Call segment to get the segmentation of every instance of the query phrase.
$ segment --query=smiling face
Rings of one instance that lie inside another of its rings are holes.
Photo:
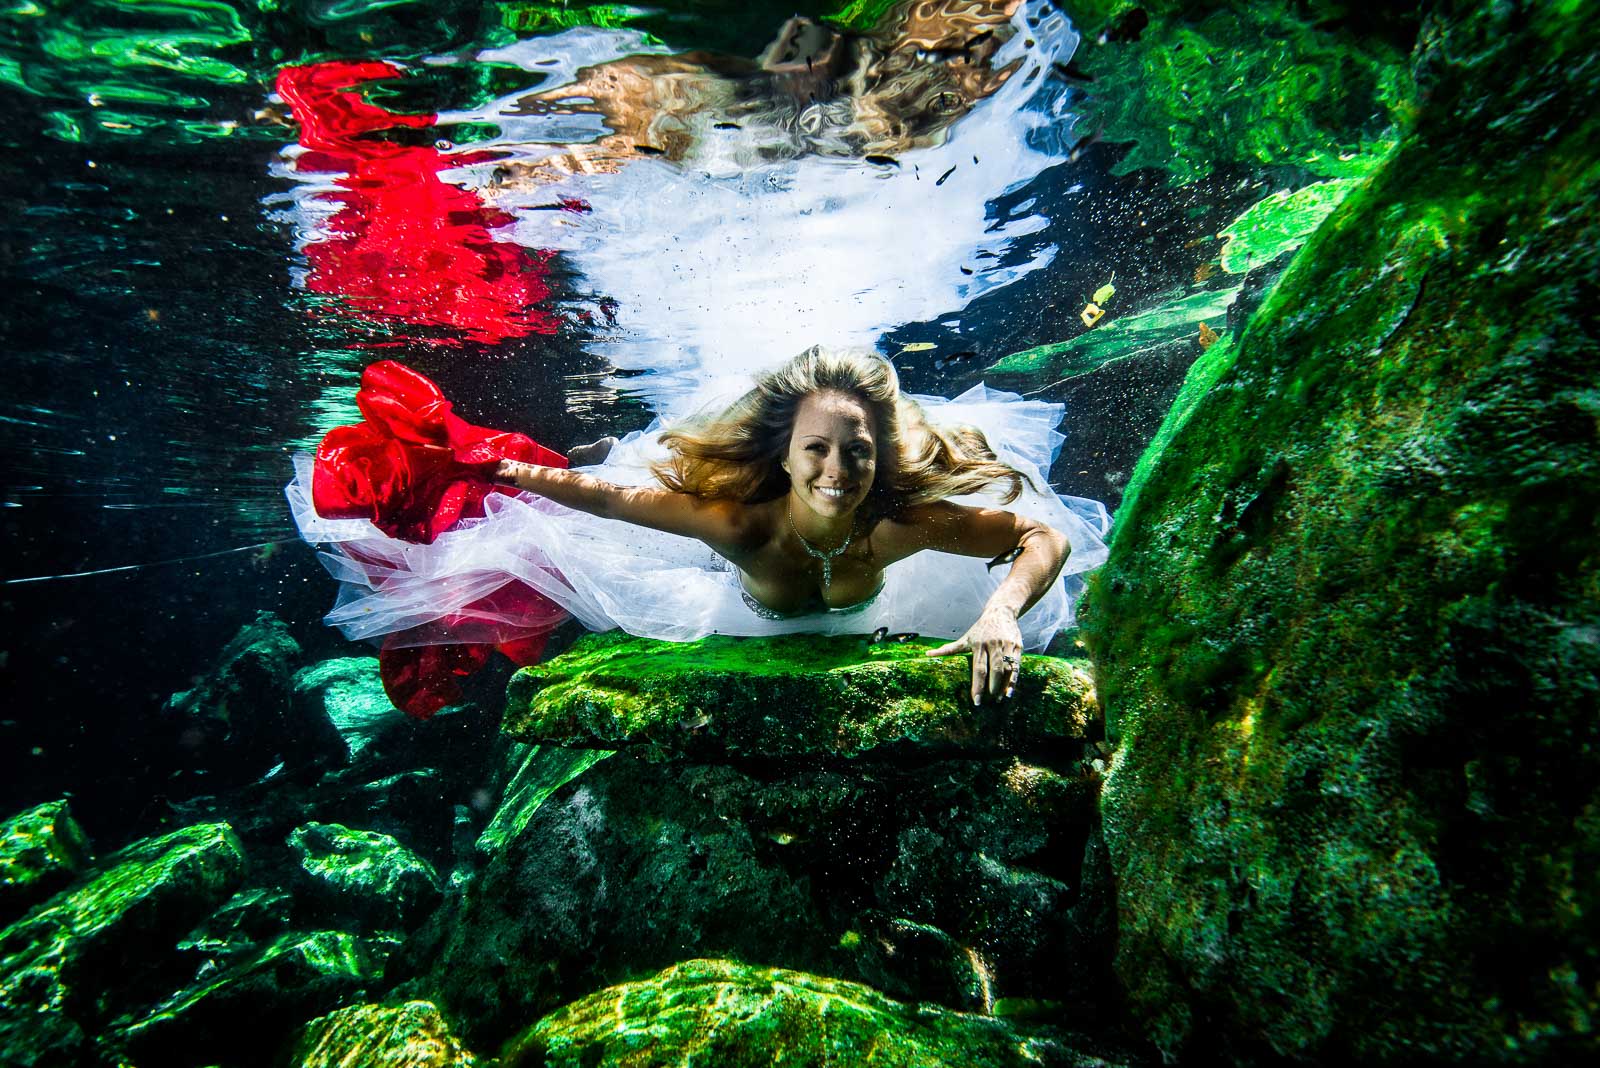
[[[871,412],[861,400],[847,394],[827,392],[807,395],[798,406],[787,453],[782,465],[791,478],[791,499],[807,507],[821,517],[832,519],[850,515],[865,499],[873,484],[877,462],[877,439]]]

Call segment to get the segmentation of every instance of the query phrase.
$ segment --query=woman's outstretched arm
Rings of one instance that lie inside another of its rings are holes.
[[[1036,603],[1055,582],[1070,552],[1070,543],[1064,534],[1038,521],[999,509],[969,507],[943,502],[916,508],[898,526],[905,549],[898,557],[924,548],[993,559],[1014,555],[1009,573],[990,597],[978,619],[961,637],[928,653],[934,657],[970,652],[972,656],[972,698],[975,704],[1011,696],[1019,669],[1022,644],[1018,618]]]
[[[708,500],[656,486],[619,486],[576,470],[556,468],[505,460],[494,470],[493,481],[513,485],[580,511],[701,540],[721,551],[742,549],[749,537],[749,511],[732,501]]]

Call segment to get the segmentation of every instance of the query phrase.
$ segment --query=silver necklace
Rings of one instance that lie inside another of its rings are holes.
[[[822,578],[824,590],[831,585],[832,561],[846,550],[853,537],[854,527],[849,531],[843,543],[833,550],[825,551],[813,546],[798,530],[793,521],[791,505],[786,512],[791,530],[809,555],[822,561]]]

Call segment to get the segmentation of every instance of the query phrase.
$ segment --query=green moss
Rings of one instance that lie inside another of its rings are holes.
[[[438,1008],[428,1001],[412,1001],[399,1005],[358,1005],[344,1008],[306,1024],[285,1064],[305,1068],[470,1068],[479,1061],[460,1045]]]
[[[568,749],[559,747],[517,746],[522,752],[513,754],[514,770],[502,796],[501,802],[477,841],[477,849],[490,854],[499,853],[511,841],[521,834],[540,806],[558,789],[577,778],[595,764],[612,755],[613,751],[602,749]]]
[[[114,992],[138,980],[149,960],[171,952],[178,939],[227,898],[242,880],[245,860],[240,844],[227,824],[204,824],[134,844],[107,859],[98,875],[41,905],[0,933],[0,1062],[26,1064],[73,1063],[89,1042],[84,1029],[98,1022]]]
[[[1594,19],[1565,22],[1549,7],[1523,11],[1468,4],[1437,25],[1417,59],[1419,109],[1402,144],[1328,215],[1243,331],[1202,355],[1132,481],[1084,623],[1102,699],[1123,740],[1102,800],[1121,901],[1118,967],[1147,1030],[1171,1052],[1201,1041],[1299,1058],[1393,1063],[1423,1058],[1557,1064],[1594,1057],[1600,944],[1580,916],[1600,908],[1600,839],[1573,815],[1599,808],[1600,756],[1588,742],[1600,707],[1600,418],[1600,347],[1588,309],[1600,277],[1600,82],[1592,63],[1600,38]]]
[[[89,841],[69,812],[67,802],[63,800],[44,804],[14,815],[0,826],[0,905],[8,911],[30,904],[49,892],[62,886],[87,865],[90,855]]]
[[[257,1042],[278,1045],[286,1028],[313,1014],[327,1011],[354,991],[379,981],[385,961],[399,945],[398,938],[361,938],[339,930],[285,934],[249,958],[185,990],[147,1014],[120,1021],[114,1029],[117,1038],[142,1063],[172,1063],[177,1057],[233,1059],[240,1045]]]
[[[1272,261],[1285,252],[1300,247],[1360,180],[1355,177],[1323,181],[1292,191],[1284,190],[1266,197],[1243,213],[1218,235],[1225,240],[1220,259],[1222,270],[1232,273],[1240,273]],[[1375,162],[1377,157],[1364,157]]]
[[[863,639],[804,636],[758,639],[712,637],[691,643],[669,643],[611,634],[584,638],[572,651],[545,664],[523,669],[511,681],[504,731],[523,740],[605,748],[646,743],[671,749],[710,749],[771,756],[824,753],[851,756],[891,743],[935,748],[1027,746],[1061,738],[1086,738],[1096,714],[1090,681],[1080,668],[1052,657],[1025,657],[1015,699],[974,708],[969,701],[970,667],[966,658],[927,658],[928,643],[867,645]]]
[[[295,829],[288,838],[288,845],[298,855],[300,867],[316,890],[332,904],[383,927],[404,926],[438,901],[441,891],[438,876],[431,865],[391,836],[380,832],[312,822]]]
[[[506,1068],[576,1066],[610,1068],[647,1063],[662,1068],[773,1064],[878,1064],[977,1067],[1039,1064],[1045,1051],[1065,1060],[1068,1052],[1056,1041],[1020,1034],[998,1019],[896,1002],[863,985],[777,968],[761,968],[723,960],[688,960],[648,979],[607,988],[554,1012],[505,1045],[501,1062]]]

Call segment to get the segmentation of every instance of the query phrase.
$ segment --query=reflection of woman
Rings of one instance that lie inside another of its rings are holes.
[[[1040,491],[1061,408],[976,388],[951,403],[929,398],[927,409],[899,391],[893,367],[873,353],[815,348],[758,378],[756,386],[721,414],[657,433],[629,435],[599,466],[580,471],[507,460],[479,464],[479,475],[532,494],[477,493],[482,518],[466,518],[424,546],[395,542],[364,520],[328,519],[310,509],[306,470],[290,494],[307,541],[340,544],[328,566],[348,583],[330,619],[354,638],[411,633],[405,644],[515,641],[534,633],[494,603],[515,588],[555,602],[588,626],[685,641],[711,633],[864,632],[881,627],[956,638],[933,654],[972,653],[972,699],[1006,697],[1014,686],[1021,650],[1042,647],[1072,616],[1072,598],[1064,570],[1075,575],[1104,560],[1105,512],[1097,504]],[[992,489],[1004,490],[1000,508],[951,500]],[[447,618],[448,634],[429,626]],[[317,477],[324,478],[326,442]]]

